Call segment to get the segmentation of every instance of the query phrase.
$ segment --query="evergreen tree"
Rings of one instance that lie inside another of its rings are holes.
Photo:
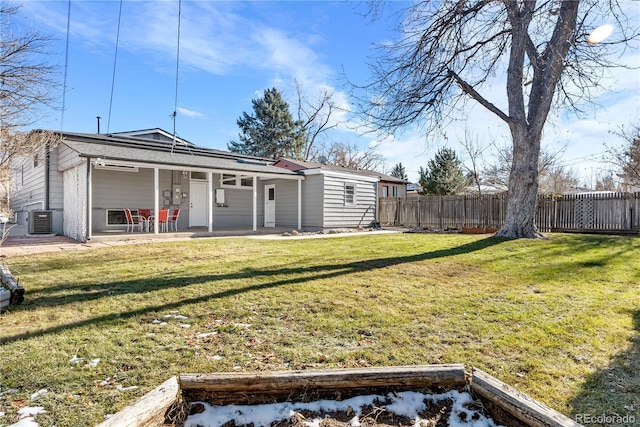
[[[469,178],[465,176],[462,167],[462,162],[458,158],[454,150],[447,148],[441,148],[435,155],[434,159],[429,160],[426,170],[421,167],[419,173],[420,175],[419,184],[422,189],[421,194],[426,195],[450,195],[463,194],[470,184]]]
[[[405,167],[401,163],[397,163],[392,170],[390,174],[390,176],[392,176],[401,179],[405,181],[408,181],[408,176],[407,176]]]
[[[276,159],[285,157],[298,159],[302,158],[305,141],[304,132],[301,127],[302,123],[294,120],[289,110],[289,106],[276,88],[265,90],[262,98],[252,100],[254,114],[250,115],[245,112],[237,121],[240,130],[239,141],[230,141],[227,146],[230,151],[248,155]]]

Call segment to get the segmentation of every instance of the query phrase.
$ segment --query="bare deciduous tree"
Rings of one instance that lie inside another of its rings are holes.
[[[478,138],[473,138],[469,130],[465,129],[464,138],[458,141],[466,153],[468,158],[468,162],[463,162],[463,166],[467,171],[473,183],[476,187],[479,195],[482,195],[482,186],[481,186],[483,178],[481,169],[482,157],[484,152],[487,148],[487,146],[483,146],[480,142]]]
[[[453,112],[468,100],[473,100],[502,120],[509,128],[514,154],[510,172],[508,201],[505,222],[498,235],[511,238],[540,236],[534,221],[538,183],[538,160],[543,129],[555,100],[558,107],[568,107],[579,113],[580,103],[588,100],[607,67],[621,66],[613,57],[639,36],[638,24],[625,14],[624,1],[576,0],[479,0],[475,1],[422,1],[407,8],[400,40],[382,46],[381,55],[372,66],[373,78],[362,96],[355,96],[361,110],[375,127],[392,132],[406,125],[418,123],[425,125],[427,131],[438,129]],[[615,23],[615,30],[611,39],[600,43],[589,40],[589,33],[605,22]],[[506,76],[507,106],[503,107],[498,104],[492,84],[501,76]]]
[[[44,104],[51,104],[54,100],[52,90],[57,86],[53,77],[55,69],[43,60],[52,40],[34,31],[27,31],[21,32],[12,25],[12,21],[19,9],[4,2],[0,6],[0,98],[0,124],[3,128],[18,129],[32,124],[36,117],[37,109]]]
[[[327,158],[327,163],[348,168],[368,170],[379,170],[384,168],[384,157],[374,149],[370,148],[362,150],[355,144],[338,142],[322,148],[320,152]]]
[[[48,37],[32,31],[21,32],[12,26],[12,20],[18,12],[18,8],[4,2],[0,6],[0,174],[0,178],[5,188],[9,187],[11,161],[18,157],[33,157],[42,151],[45,146],[54,144],[59,140],[59,136],[51,132],[36,131],[23,133],[22,128],[32,124],[36,118],[39,106],[52,104],[54,100],[52,93],[56,86],[54,77],[55,68],[42,60],[51,41]]]
[[[617,149],[610,149],[608,154],[609,160],[612,163],[619,169],[624,185],[628,188],[633,188],[640,187],[640,122],[627,128],[623,128],[619,131],[613,133],[625,140],[626,144],[622,147]]]
[[[302,155],[304,160],[308,160],[317,159],[319,151],[316,144],[320,136],[327,131],[338,126],[338,122],[332,121],[338,108],[334,101],[332,93],[325,89],[321,92],[319,100],[315,103],[310,102],[303,93],[303,90],[298,80],[294,80],[296,90],[297,102],[297,117],[302,129],[304,133],[305,143]]]

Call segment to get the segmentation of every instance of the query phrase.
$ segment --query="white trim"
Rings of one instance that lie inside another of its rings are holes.
[[[370,176],[368,175],[358,174],[357,171],[351,172],[346,172],[329,170],[325,170],[317,168],[315,169],[310,169],[300,171],[305,175],[319,175],[319,174],[328,176],[350,180],[356,180],[368,182],[376,182],[381,181],[379,177]]]
[[[213,195],[214,190],[213,177],[213,172],[207,172],[208,195],[208,232],[213,232],[213,202],[214,204]]]
[[[297,205],[298,225],[298,230],[302,229],[302,181],[298,181],[297,190],[298,190],[297,195]]]
[[[87,225],[85,240],[92,240],[93,216],[93,169],[91,166],[91,161],[88,161],[87,170],[87,211],[83,214],[88,216],[86,221]]]
[[[157,168],[169,170],[176,170],[197,171],[212,172],[220,174],[241,174],[250,177],[254,176],[263,179],[280,179],[303,180],[305,179],[303,175],[295,174],[280,174],[269,172],[258,172],[244,171],[233,169],[225,169],[201,167],[194,167],[176,164],[156,163],[149,163],[133,161],[113,160],[103,160],[111,165],[132,166],[136,166],[150,169]]]
[[[160,208],[160,196],[159,173],[159,168],[155,167],[154,169],[154,212],[158,213]],[[157,235],[159,232],[159,225],[158,220],[154,221],[154,226],[153,233]]]
[[[253,232],[257,231],[257,177],[254,176],[253,179],[253,188],[252,186],[253,192],[252,194],[253,198]]]
[[[110,164],[105,164],[103,165],[99,164],[95,164],[95,169],[110,170],[120,171],[125,172],[138,172],[139,170],[138,166],[132,166],[120,165],[112,164],[108,163]]]

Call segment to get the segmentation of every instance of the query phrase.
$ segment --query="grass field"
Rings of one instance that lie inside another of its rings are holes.
[[[640,421],[640,238],[573,235],[553,235],[547,240],[505,241],[484,236],[403,234],[352,236],[299,240],[212,239],[138,245],[10,258],[6,264],[27,290],[25,303],[0,316],[0,414],[0,425],[15,423],[20,406],[43,406],[47,412],[35,418],[41,426],[86,426],[101,422],[105,414],[117,412],[171,376],[181,372],[243,371],[424,364],[462,362],[479,368],[567,415],[630,415]],[[30,396],[43,388],[49,391],[32,402]],[[74,356],[83,362],[72,363]]]

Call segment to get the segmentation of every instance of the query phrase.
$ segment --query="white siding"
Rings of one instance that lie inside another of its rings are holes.
[[[45,160],[41,152],[39,158],[38,166],[34,167],[33,157],[22,157],[16,160],[13,166],[13,180],[10,192],[10,208],[15,214],[19,224],[25,224],[27,220],[29,210],[35,210],[44,209],[46,206],[44,186],[45,180]]]
[[[298,225],[298,182],[293,180],[273,180],[269,181],[261,181],[262,185],[263,199],[264,201],[264,185],[268,183],[273,183],[276,187],[276,226],[297,229]]]
[[[214,204],[213,223],[214,229],[219,228],[251,228],[253,225],[253,191],[245,189],[235,189],[225,188],[225,207],[219,207]],[[263,210],[261,192],[259,187],[257,204],[258,212],[258,226],[262,226],[262,214]]]
[[[324,207],[324,216],[323,227],[349,227],[368,226],[371,222],[375,220],[376,196],[376,182],[359,181],[355,174],[353,179],[348,179],[341,177],[336,177],[325,175],[324,196],[325,194]],[[345,184],[351,184],[356,186],[355,205],[345,205]]]
[[[73,167],[75,167],[82,163],[86,163],[86,160],[80,157],[77,152],[71,149],[67,145],[61,144],[53,150],[57,151],[57,166],[59,171],[61,172]]]
[[[319,174],[315,175],[307,175],[302,183],[302,224],[303,228],[322,228],[324,225],[323,221],[324,213],[323,203],[324,199],[324,176]]]

